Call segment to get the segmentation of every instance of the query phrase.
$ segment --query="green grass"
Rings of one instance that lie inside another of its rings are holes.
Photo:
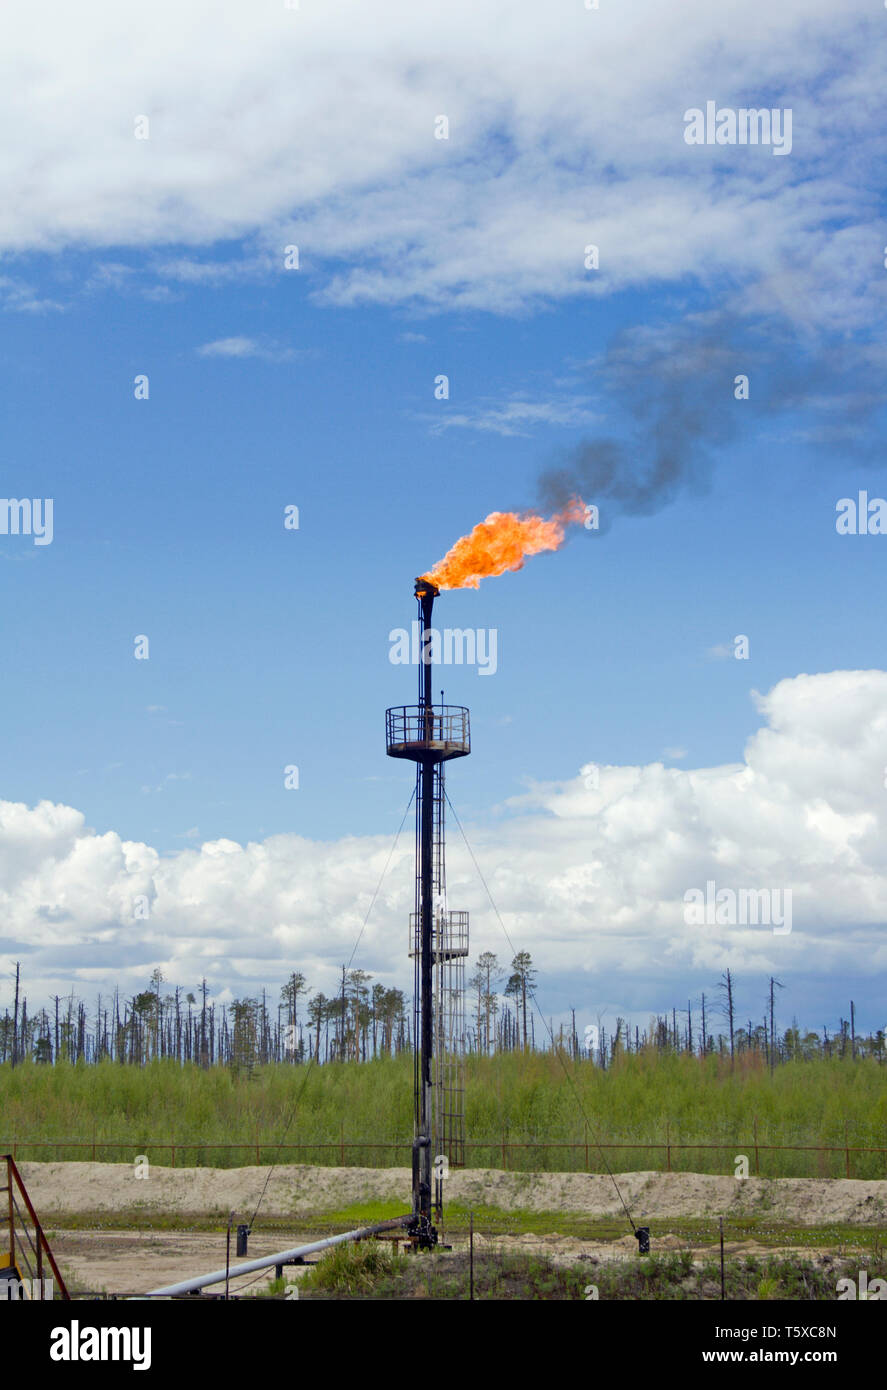
[[[477,1300],[579,1300],[686,1301],[721,1299],[720,1264],[715,1258],[696,1264],[689,1249],[621,1263],[584,1262],[569,1266],[555,1266],[545,1257],[522,1254],[479,1254],[475,1256],[473,1296]],[[468,1256],[445,1253],[394,1257],[385,1252],[373,1253],[368,1245],[344,1246],[327,1253],[300,1284],[299,1299],[399,1299],[466,1300],[471,1295]],[[856,1280],[860,1266],[858,1259],[819,1265],[811,1261],[766,1256],[733,1258],[725,1261],[725,1288],[727,1300],[835,1301],[837,1279],[846,1275]],[[887,1275],[887,1262],[883,1258],[866,1260],[869,1280]]]
[[[334,1293],[362,1294],[370,1290],[383,1279],[392,1279],[405,1273],[409,1262],[408,1258],[370,1239],[359,1242],[341,1245],[328,1250],[300,1282],[299,1291],[322,1290]]]
[[[722,1061],[649,1053],[625,1057],[606,1074],[587,1062],[564,1064],[551,1054],[506,1054],[468,1059],[466,1129],[469,1167],[503,1167],[502,1143],[573,1146],[510,1150],[503,1161],[511,1170],[584,1171],[595,1171],[604,1169],[594,1138],[625,1146],[605,1151],[613,1172],[666,1168],[666,1142],[720,1146],[671,1152],[672,1170],[733,1174],[736,1155],[745,1153],[755,1174],[754,1126],[757,1121],[757,1171],[764,1176],[844,1177],[844,1146],[884,1146],[887,1129],[887,1070],[873,1060],[823,1059],[780,1066],[772,1077],[756,1054],[739,1057],[734,1071]],[[310,1069],[273,1064],[237,1078],[225,1067],[208,1070],[156,1061],[141,1069],[109,1062],[94,1066],[0,1065],[0,1147],[15,1147],[18,1159],[92,1159],[129,1163],[140,1152],[162,1166],[173,1163],[172,1151],[151,1146],[176,1144],[175,1166],[234,1167],[273,1161],[340,1164],[340,1141],[359,1146],[344,1150],[349,1166],[408,1167],[412,1120],[412,1058],[406,1055],[359,1064],[334,1064]],[[887,1154],[851,1154],[851,1176],[879,1179],[887,1175]],[[766,1145],[823,1145],[843,1150],[835,1154],[767,1152]],[[299,1100],[286,1141],[305,1146],[298,1152],[277,1150],[295,1101]],[[79,1140],[85,1147],[51,1150],[27,1141]]]

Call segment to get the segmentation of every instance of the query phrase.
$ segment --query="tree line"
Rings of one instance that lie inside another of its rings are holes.
[[[887,1037],[882,1027],[865,1036],[856,1031],[856,1004],[850,999],[848,1018],[840,1017],[836,1030],[823,1025],[821,1031],[802,1029],[797,1019],[781,1032],[776,1026],[776,991],[785,987],[771,976],[763,1003],[763,1014],[756,1019],[742,1014],[737,1002],[735,977],[729,969],[721,976],[714,999],[703,992],[696,1010],[689,999],[685,1008],[672,1007],[671,1012],[651,1018],[648,1030],[633,1029],[619,1017],[609,1035],[600,1021],[591,1028],[591,1038],[586,1042],[587,1028],[580,1039],[572,1009],[572,1029],[559,1028],[558,1046],[574,1057],[588,1056],[604,1069],[613,1063],[621,1053],[638,1052],[652,1048],[661,1053],[715,1055],[734,1061],[742,1054],[757,1053],[771,1070],[781,1063],[835,1057],[856,1059],[873,1058],[883,1064],[887,1055]],[[724,1031],[710,1031],[713,1017],[721,1021]]]
[[[30,1012],[16,965],[13,1007],[0,1020],[0,1063],[32,1060],[38,1063],[111,1061],[140,1066],[155,1058],[247,1070],[270,1063],[357,1062],[412,1050],[415,1022],[411,1003],[400,989],[372,982],[372,974],[343,967],[337,993],[311,992],[304,973],[294,970],[273,1000],[264,988],[260,996],[236,998],[229,1003],[211,1000],[205,978],[195,991],[167,987],[161,971],[155,969],[145,990],[126,998],[118,988],[109,996],[99,996],[92,1011],[73,994],[51,1000],[53,1007]],[[781,1032],[776,1026],[776,991],[783,986],[771,977],[762,1015],[756,1018],[740,1015],[733,974],[726,970],[713,997],[703,993],[698,1004],[653,1017],[645,1030],[618,1017],[609,1031],[601,1020],[589,1025],[571,1009],[571,1024],[536,1026],[534,1014],[536,970],[529,952],[518,952],[506,969],[493,952],[481,952],[467,981],[466,1052],[484,1055],[505,1051],[552,1049],[607,1069],[623,1054],[646,1051],[716,1055],[732,1059],[752,1051],[762,1056],[771,1070],[780,1063],[823,1056],[885,1059],[885,1033],[882,1028],[867,1036],[857,1033],[854,1001],[835,1030],[803,1031],[796,1020]]]

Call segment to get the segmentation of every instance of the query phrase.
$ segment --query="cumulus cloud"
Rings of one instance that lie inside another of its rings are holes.
[[[887,966],[883,925],[887,917],[887,672],[872,670],[796,676],[753,698],[764,724],[749,738],[742,763],[706,768],[602,766],[598,775],[531,787],[491,822],[466,829],[516,949],[530,949],[543,975],[630,977],[648,969],[676,982],[701,969],[715,976],[724,969],[815,975]],[[1,803],[0,808],[0,902],[6,939],[0,970],[23,958],[30,999],[68,989],[139,988],[158,964],[170,981],[192,987],[205,974],[213,986],[244,993],[281,981],[297,966],[314,986],[330,992],[342,961],[349,960],[390,851],[389,836],[352,837],[326,844],[284,834],[242,846],[224,838],[161,857],[153,848],[89,830],[80,811],[63,805]],[[406,924],[412,904],[412,843],[408,835],[400,841],[354,963],[407,989]],[[720,888],[793,891],[793,931],[777,937],[764,926],[687,926],[684,894],[712,879]],[[474,948],[509,952],[464,849],[453,834],[448,869],[450,906],[471,910]],[[136,900],[150,904],[146,920],[136,917]]]
[[[47,26],[40,6],[16,5],[5,18],[0,122],[17,135],[0,150],[0,249],[13,252],[81,247],[169,248],[168,273],[181,282],[224,282],[258,268],[282,270],[284,246],[297,243],[315,293],[335,304],[407,302],[513,311],[544,298],[597,294],[642,284],[718,279],[742,289],[750,310],[845,331],[877,320],[883,287],[877,172],[882,138],[872,94],[880,90],[881,19],[867,1],[752,0],[740,7],[685,0],[679,13],[652,0],[591,10],[518,0],[503,6],[451,0],[445,14],[410,0],[337,0],[336,5],[245,5],[239,0],[161,0],[141,9],[88,0],[56,11]],[[791,106],[794,131],[792,154],[775,160],[769,147],[687,146],[683,114],[712,100],[723,106]],[[247,238],[249,255],[215,254],[220,243]],[[587,244],[600,248],[600,269],[585,270]],[[434,138],[442,114],[449,120],[448,139]]]

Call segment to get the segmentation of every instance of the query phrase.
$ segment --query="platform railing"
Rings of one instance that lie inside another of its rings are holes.
[[[467,708],[454,706],[438,705],[427,708],[423,706],[405,706],[389,708],[386,712],[387,747],[389,751],[422,745],[440,747],[467,754],[470,750],[470,735],[469,712]]]

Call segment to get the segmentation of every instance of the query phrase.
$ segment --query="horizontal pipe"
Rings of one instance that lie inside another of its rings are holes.
[[[411,1214],[291,1249],[235,1266],[218,1270],[211,1273],[153,1290],[140,1297],[153,1297],[170,1296],[192,1292],[207,1286],[273,1266],[287,1263],[299,1257],[350,1241],[356,1241],[384,1231],[403,1227],[413,1219]]]

